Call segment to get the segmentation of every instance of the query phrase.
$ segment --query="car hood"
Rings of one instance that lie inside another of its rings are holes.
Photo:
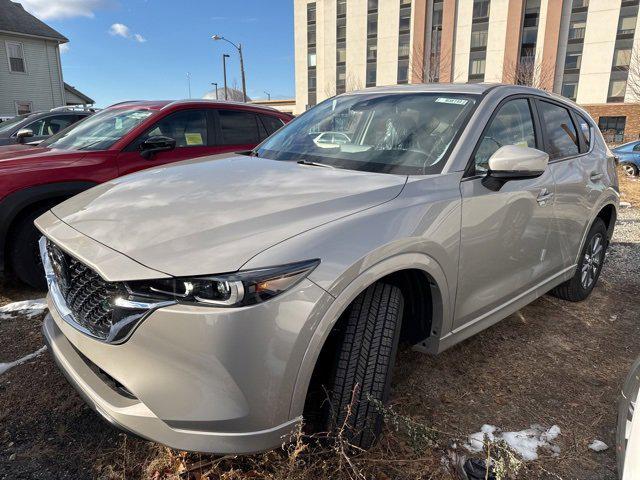
[[[254,256],[270,246],[320,225],[391,200],[400,193],[407,179],[403,176],[343,170],[233,155],[202,158],[141,172],[100,185],[52,209],[55,215],[76,230],[150,268],[175,276],[203,275],[235,271]]]
[[[45,147],[40,147],[32,145],[22,144],[12,144],[14,145],[0,146],[0,161],[9,160],[26,159],[36,157],[59,155],[68,155],[70,151],[60,150],[55,150]]]

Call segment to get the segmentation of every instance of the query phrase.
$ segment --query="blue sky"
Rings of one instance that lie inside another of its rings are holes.
[[[265,90],[274,98],[293,98],[294,92],[293,0],[21,0],[25,8],[71,40],[62,55],[64,80],[96,100],[98,107],[128,99],[172,99],[188,97],[187,71],[191,74],[192,98],[201,97],[213,87],[210,82],[219,82],[219,89],[223,86],[222,53],[228,53],[232,56],[227,62],[227,77],[230,88],[236,80],[239,89],[241,81],[237,50],[224,42],[210,40],[211,34],[218,33],[243,46],[247,83],[247,94],[253,98],[266,98]]]

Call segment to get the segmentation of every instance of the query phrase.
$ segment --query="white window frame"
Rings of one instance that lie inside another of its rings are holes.
[[[11,41],[7,40],[5,43],[5,47],[7,58],[8,65],[10,73],[16,74],[27,75],[28,73],[28,69],[25,52],[24,45],[22,42],[15,41]],[[20,71],[14,71],[11,66],[9,48],[10,45],[18,45],[20,48],[22,54],[22,58],[24,67],[24,72]]]
[[[31,101],[24,101],[16,100],[14,103],[15,107],[16,115],[20,114],[19,111],[18,104],[28,104],[29,106],[30,112],[28,113],[33,113],[33,102]]]

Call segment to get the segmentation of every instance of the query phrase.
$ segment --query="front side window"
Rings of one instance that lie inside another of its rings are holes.
[[[54,135],[39,145],[57,149],[72,150],[101,150],[108,149],[130,131],[139,125],[156,112],[152,110],[140,108],[111,108],[102,111],[90,117],[73,128]]]
[[[371,93],[349,95],[328,99],[279,130],[255,151],[259,157],[282,161],[297,161],[304,160],[339,168],[385,173],[419,175],[441,172],[448,150],[454,139],[465,123],[476,102],[476,96],[470,95],[426,93],[403,93],[393,94]]]
[[[228,145],[245,145],[257,143],[259,138],[255,114],[248,112],[237,110],[219,110],[218,113],[223,144]]]
[[[208,145],[207,120],[207,112],[203,110],[184,110],[168,115],[160,120],[139,138],[138,143],[154,136],[164,136],[172,138],[176,141],[176,148],[193,147],[204,146]]]
[[[6,45],[10,72],[15,73],[26,73],[26,66],[24,56],[24,48],[22,43],[16,42],[7,42]]]
[[[482,174],[487,172],[489,159],[500,147],[507,145],[515,145],[536,148],[534,127],[528,99],[521,98],[509,101],[500,108],[485,131],[479,145],[474,158],[475,168],[475,174]]]
[[[32,130],[35,136],[49,136],[54,135],[65,129],[75,121],[75,116],[69,115],[62,116],[54,116],[41,119],[25,127]]]
[[[543,101],[538,102],[542,123],[544,127],[547,146],[547,152],[551,160],[577,155],[579,152],[579,142],[576,128],[568,110],[563,107]]]

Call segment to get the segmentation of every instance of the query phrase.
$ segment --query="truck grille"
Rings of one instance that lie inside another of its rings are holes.
[[[109,334],[114,321],[114,301],[121,287],[117,284],[105,281],[92,269],[69,255],[53,244],[49,242],[48,251],[55,277],[63,297],[76,322],[96,337],[103,340],[107,338]]]

